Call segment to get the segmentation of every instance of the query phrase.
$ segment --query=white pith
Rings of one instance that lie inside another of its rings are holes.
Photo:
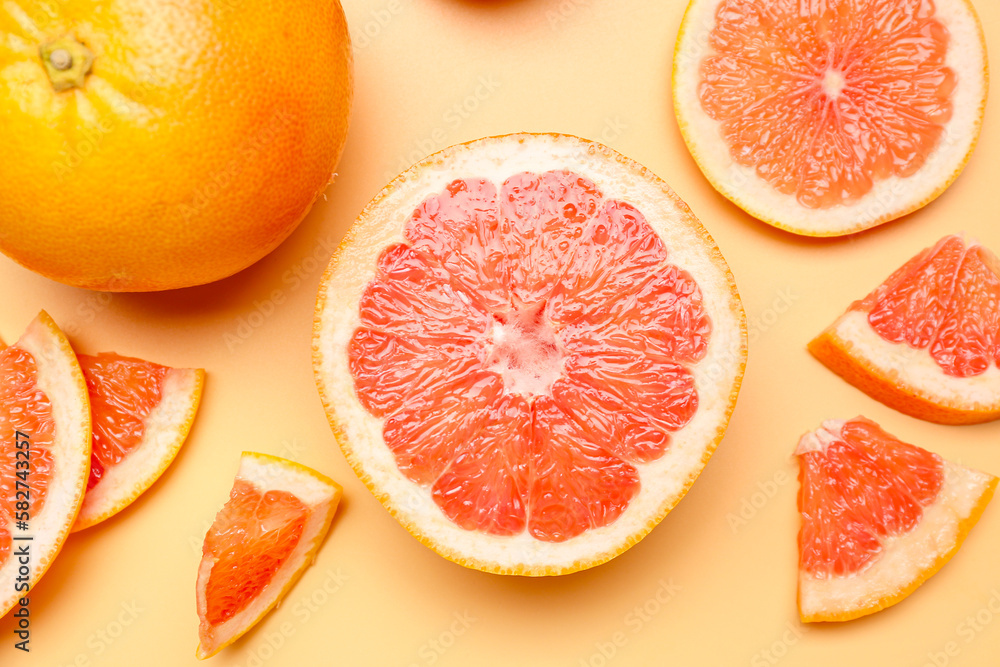
[[[340,438],[345,455],[368,486],[404,526],[445,557],[495,572],[535,574],[567,571],[605,561],[640,539],[679,499],[707,461],[724,430],[735,399],[745,359],[745,324],[735,287],[713,242],[688,209],[661,181],[640,166],[600,145],[564,135],[512,135],[485,139],[446,149],[405,172],[365,209],[329,267],[320,290],[314,347],[317,381]],[[538,173],[566,168],[594,181],[605,197],[621,199],[637,206],[668,247],[668,261],[685,268],[701,286],[713,330],[705,359],[692,368],[701,404],[691,423],[674,435],[669,451],[659,460],[639,466],[643,489],[615,523],[560,543],[537,541],[526,532],[510,537],[498,537],[461,529],[444,515],[432,500],[430,490],[404,478],[382,437],[382,422],[367,412],[357,398],[348,364],[347,345],[360,322],[358,304],[363,290],[375,274],[376,260],[383,247],[403,241],[402,233],[409,214],[426,198],[440,193],[457,178],[488,178],[498,187],[509,177],[523,170]]]
[[[328,530],[343,491],[338,484],[300,465],[276,457],[244,451],[236,479],[250,482],[262,493],[269,491],[285,491],[293,495],[309,507],[310,513],[303,529],[300,541],[274,574],[271,580],[251,603],[228,620],[213,628],[203,621],[199,632],[201,640],[197,652],[199,658],[210,657],[245,633],[275,606],[314,560]],[[196,590],[196,600],[199,617],[204,618],[207,612],[206,587],[215,560],[203,556],[199,566]]]
[[[944,480],[938,495],[933,503],[923,508],[921,519],[910,532],[889,537],[882,542],[882,551],[859,572],[844,576],[818,576],[799,569],[799,605],[802,618],[830,616],[864,610],[874,611],[898,600],[901,594],[911,589],[939,567],[956,551],[968,527],[962,524],[980,507],[983,496],[991,491],[996,477],[947,461],[943,461]]]
[[[716,22],[716,10],[723,0],[692,0],[683,19],[674,56],[673,88],[675,113],[684,138],[701,169],[719,192],[758,219],[793,232],[821,236],[846,234],[889,221],[923,206],[939,194],[961,171],[977,140],[988,90],[987,64],[984,38],[977,16],[968,0],[937,0],[935,17],[948,28],[950,39],[945,63],[956,73],[958,83],[952,96],[953,116],[944,126],[944,135],[917,174],[904,178],[895,176],[876,182],[870,192],[851,204],[819,209],[802,206],[793,195],[780,194],[769,182],[757,175],[753,166],[743,166],[733,160],[728,146],[720,131],[721,124],[705,112],[699,99],[700,65],[705,58],[713,54],[708,38]]]
[[[821,428],[803,435],[795,451],[795,455],[802,455],[809,452],[817,452],[824,451],[829,444],[839,439],[841,430],[846,422],[846,420],[831,419],[822,421]]]
[[[14,591],[19,563],[15,553],[20,545],[28,544],[30,548],[30,584],[32,588],[48,568],[64,542],[77,515],[85,490],[90,468],[90,414],[85,382],[74,353],[62,333],[48,315],[43,312],[32,322],[16,345],[33,356],[37,369],[36,378],[38,389],[49,397],[55,426],[51,450],[54,464],[42,511],[30,515],[28,532],[20,531],[10,526],[12,536],[29,535],[34,538],[29,542],[14,541],[10,555],[0,568],[0,617],[13,607],[24,593]],[[13,443],[14,433],[2,433],[0,436]]]
[[[486,368],[498,373],[503,380],[506,391],[526,396],[551,395],[551,385],[562,373],[566,355],[561,347],[551,324],[543,314],[541,322],[534,322],[534,312],[519,313],[505,322],[495,322],[490,332]]]
[[[995,412],[1000,410],[1000,368],[993,364],[981,375],[957,377],[946,374],[932,357],[928,348],[918,349],[903,343],[896,343],[885,340],[871,327],[866,311],[849,310],[832,325],[831,332],[839,341],[844,350],[864,367],[875,369],[895,386],[903,388],[936,404],[955,407],[970,412]]]
[[[825,72],[822,82],[822,87],[825,94],[834,99],[840,96],[846,83],[845,79],[842,73],[836,70],[830,69]]]
[[[101,481],[86,493],[74,531],[93,525],[112,516],[126,507],[158,479],[177,455],[187,436],[190,425],[198,408],[204,376],[204,371],[192,369],[170,369],[163,380],[161,401],[144,420],[145,431],[143,442],[132,451],[119,463],[107,468]]]

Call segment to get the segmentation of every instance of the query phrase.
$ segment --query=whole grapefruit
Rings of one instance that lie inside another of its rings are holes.
[[[265,256],[290,234],[331,181],[345,141],[352,95],[352,58],[345,16],[338,0],[112,0],[100,3],[72,0],[44,4],[14,0],[0,15],[0,134],[0,250],[24,266],[65,284],[110,291],[155,291],[203,284],[229,276]]]

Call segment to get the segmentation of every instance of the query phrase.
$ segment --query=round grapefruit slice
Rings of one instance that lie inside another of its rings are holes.
[[[849,620],[876,612],[904,599],[952,558],[992,497],[998,478],[945,460],[935,454],[896,439],[867,418],[859,417],[848,421],[828,420],[817,430],[803,436],[796,451],[800,466],[800,487],[798,502],[802,523],[798,541],[800,554],[798,600],[801,619],[807,622]]]
[[[159,478],[175,458],[188,435],[200,402],[204,381],[204,371],[200,369],[176,369],[111,353],[77,356],[86,379],[91,402],[93,434],[91,465],[86,496],[72,531],[85,529],[115,515],[133,502]]]
[[[196,587],[197,609],[200,621],[197,657],[203,659],[211,657],[243,635],[279,603],[313,561],[329,529],[341,495],[341,486],[310,468],[282,458],[251,452],[244,452],[229,499],[206,534]]]
[[[577,571],[610,560],[644,537],[686,493],[722,438],[737,396],[746,357],[745,319],[732,276],[715,243],[683,202],[649,170],[601,145],[567,135],[521,134],[475,140],[434,154],[397,177],[364,210],[331,261],[319,290],[314,341],[314,362],[320,394],[341,447],[357,475],[404,527],[438,554],[465,566],[501,574],[546,575]]]
[[[11,610],[36,584],[49,567],[62,547],[77,516],[85,491],[91,451],[90,411],[86,385],[74,352],[63,334],[44,310],[31,324],[16,343],[0,351],[0,617]]]
[[[962,171],[978,138],[988,90],[986,47],[980,23],[969,0],[838,0],[804,3],[794,0],[691,0],[676,43],[673,71],[674,106],[681,132],[694,159],[715,189],[759,220],[795,233],[813,236],[835,236],[856,232],[894,219],[923,207],[942,193]]]
[[[857,302],[808,345],[812,354],[832,370],[879,401],[911,416],[943,424],[979,423],[1000,418],[1000,263],[990,251],[975,242],[967,242],[958,236],[949,236],[919,253],[862,300]]]

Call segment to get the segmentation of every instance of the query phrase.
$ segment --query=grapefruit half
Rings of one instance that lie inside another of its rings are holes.
[[[176,369],[111,353],[95,355],[77,355],[87,383],[91,403],[93,440],[90,472],[85,499],[73,528],[74,532],[87,528],[115,515],[133,502],[160,477],[177,455],[189,432],[200,402],[205,376],[203,369]]]
[[[673,71],[674,108],[681,132],[694,159],[715,189],[759,220],[794,233],[815,236],[838,236],[875,226],[921,208],[941,194],[962,171],[977,141],[987,96],[988,76],[985,42],[978,18],[969,0],[836,0],[808,3],[797,0],[691,0],[676,43]]]
[[[852,304],[847,311],[808,345],[811,353],[833,371],[881,402],[911,416],[943,424],[963,424],[985,422],[1000,416],[1000,262],[987,248],[957,236],[948,236],[919,253],[862,300]]]
[[[200,621],[197,657],[203,659],[210,657],[242,636],[279,603],[314,560],[329,529],[341,495],[341,487],[334,481],[307,467],[285,459],[253,452],[244,452],[229,499],[206,534],[196,587],[197,610]]]
[[[685,204],[651,171],[599,144],[567,135],[517,134],[481,139],[445,149],[410,168],[384,188],[363,211],[331,261],[319,290],[314,337],[314,363],[319,391],[337,439],[357,475],[409,532],[441,555],[465,566],[501,574],[546,575],[577,571],[614,558],[648,533],[686,493],[722,438],[738,393],[746,356],[745,318],[732,276],[715,243]]]
[[[799,508],[802,519],[799,541],[800,556],[798,601],[802,621],[845,621],[873,613],[903,600],[952,558],[992,497],[998,478],[948,461],[921,448],[900,441],[866,418],[858,417],[849,421],[828,420],[817,430],[803,436],[796,451],[800,466]]]
[[[75,520],[84,496],[91,452],[91,422],[86,384],[72,348],[53,320],[43,310],[18,341],[0,352],[0,617],[10,611],[37,583],[59,553]],[[28,575],[23,578],[22,567],[27,567]]]

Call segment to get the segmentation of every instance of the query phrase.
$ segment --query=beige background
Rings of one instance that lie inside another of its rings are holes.
[[[946,233],[964,230],[1000,251],[995,211],[1000,141],[1000,105],[990,106],[979,147],[962,178],[939,200],[914,216],[850,239],[812,242],[772,230],[743,214],[708,187],[685,150],[670,109],[669,74],[674,39],[685,5],[682,0],[345,0],[356,48],[356,101],[352,128],[336,182],[294,235],[277,251],[240,275],[210,286],[163,294],[106,296],[51,283],[0,257],[0,335],[13,340],[41,307],[50,311],[82,352],[113,350],[178,366],[205,366],[209,375],[203,405],[191,437],[175,464],[150,492],[117,518],[72,537],[32,598],[32,654],[14,652],[11,619],[0,620],[0,665],[195,665],[196,626],[194,582],[203,532],[226,497],[242,450],[251,449],[294,458],[341,481],[346,498],[319,559],[281,606],[244,639],[211,660],[216,667],[267,665],[775,665],[994,665],[1000,650],[1000,507],[990,507],[962,550],[946,568],[900,605],[866,619],[837,626],[799,626],[795,606],[797,468],[790,455],[799,435],[825,418],[868,415],[902,438],[974,467],[1000,474],[1000,423],[973,427],[938,427],[895,413],[839,380],[807,355],[803,345],[819,330],[913,254]],[[750,321],[751,353],[742,394],[727,437],[687,499],[644,541],[611,563],[580,574],[545,580],[505,578],[464,569],[442,559],[410,537],[355,478],[335,444],[314,387],[309,352],[314,293],[327,258],[358,212],[391,176],[429,152],[462,140],[520,130],[567,132],[602,141],[653,169],[673,186],[712,232],[735,273]],[[978,6],[993,52],[1000,52],[1000,4],[979,0]]]

